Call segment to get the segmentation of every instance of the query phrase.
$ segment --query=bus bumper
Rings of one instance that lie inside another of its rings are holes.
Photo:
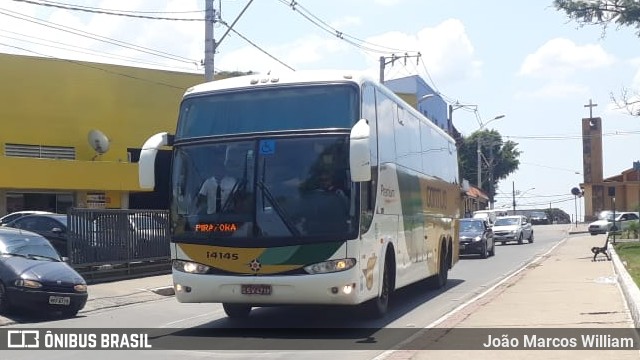
[[[280,276],[227,276],[200,274],[191,274],[173,270],[173,276],[174,288],[177,300],[184,303],[236,303],[260,305],[285,305],[302,304],[333,305],[351,305],[358,304],[364,301],[363,295],[366,288],[358,280],[356,267],[346,271],[325,274]],[[266,285],[269,290],[267,294],[243,294],[242,288],[247,286]]]

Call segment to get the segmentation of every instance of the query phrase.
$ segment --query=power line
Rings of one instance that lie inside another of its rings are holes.
[[[109,15],[119,16],[126,17],[147,19],[156,20],[186,21],[205,21],[201,18],[176,18],[141,15],[131,14],[133,13],[119,12],[118,10],[112,11],[95,8],[83,7],[74,5],[70,5],[59,3],[49,2],[45,3],[36,1],[28,0],[12,0],[18,2],[22,2],[34,5],[36,5],[57,8],[68,10],[78,11],[90,13]]]
[[[77,46],[61,42],[39,38],[6,30],[0,29],[0,32],[5,32],[32,39],[40,40],[41,42],[22,39],[20,38],[3,35],[0,36],[9,39],[34,44],[47,47],[91,55],[98,55],[102,57],[109,58],[148,65],[158,66],[185,71],[190,71],[194,70],[182,67],[169,66],[165,64],[155,62],[143,61],[135,58],[107,53]],[[47,44],[48,42],[61,45],[63,46],[58,46]],[[75,50],[72,48],[81,49],[83,50]]]
[[[0,45],[24,51],[48,58],[54,59],[71,63],[76,65],[85,67],[105,72],[111,74],[145,82],[147,82],[167,87],[184,91],[184,88],[169,84],[157,81],[146,79],[131,75],[121,73],[103,68],[87,63],[66,59],[59,58],[16,46],[0,43]]]
[[[129,43],[119,40],[98,35],[83,31],[37,18],[9,10],[0,8],[0,14],[15,18],[21,20],[26,21],[50,28],[99,41],[126,48],[138,51],[152,55],[186,63],[197,65],[198,61],[180,56]]]
[[[551,135],[529,136],[513,136],[515,135],[505,136],[503,135],[504,138],[516,139],[527,140],[564,140],[573,139],[580,140],[584,138],[588,138],[595,137],[601,135],[593,135],[595,136],[587,135]],[[603,133],[602,136],[619,136],[640,134],[640,131],[614,131],[616,132]]]
[[[295,71],[295,69],[285,63],[269,53],[237,31],[229,26],[225,21],[221,20],[217,21],[228,27],[230,31],[231,31],[237,35],[257,49],[282,65],[293,71]]]
[[[281,3],[289,7],[317,27],[326,32],[360,49],[368,52],[388,54],[396,52],[408,53],[417,51],[393,48],[368,42],[338,30],[321,19],[302,6],[299,2],[294,0],[290,1],[282,0],[277,0]]]
[[[41,2],[52,4],[62,5],[73,6],[81,8],[101,10],[107,11],[127,13],[133,13],[150,14],[148,13],[157,14],[169,14],[190,13],[203,13],[203,10],[198,10],[176,11],[156,11],[124,10],[109,9],[77,5],[71,4],[53,1],[45,0],[41,0]]]

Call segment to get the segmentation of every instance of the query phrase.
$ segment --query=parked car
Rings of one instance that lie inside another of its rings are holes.
[[[600,215],[600,219],[593,222],[589,224],[588,230],[591,235],[604,234],[611,230],[614,222],[614,212],[602,212]],[[639,220],[640,218],[639,214],[635,212],[615,212],[615,225],[618,230],[624,230],[632,223]]]
[[[13,212],[4,216],[0,218],[0,226],[4,226],[9,223],[23,216],[35,214],[51,214],[53,213],[47,211],[27,210],[23,210],[25,211],[21,211]]]
[[[501,242],[503,245],[511,241],[516,241],[521,245],[526,238],[530,244],[534,242],[534,232],[532,227],[525,216],[517,215],[514,216],[508,216],[498,217],[493,227],[494,238],[496,242]]]
[[[0,313],[5,313],[15,307],[19,307],[38,312],[46,310],[55,311],[61,311],[64,316],[72,317],[85,306],[87,299],[87,286],[85,281],[76,271],[63,261],[47,239],[32,232],[4,227],[0,229]]]
[[[495,254],[495,244],[492,230],[487,221],[480,219],[474,219],[466,218],[464,219],[460,219],[459,238],[460,246],[460,254],[477,254],[484,259]]]
[[[549,220],[545,212],[541,211],[534,211],[530,213],[529,218],[532,225],[544,225],[549,224]]]
[[[52,244],[60,256],[67,257],[67,215],[63,214],[58,214],[50,213],[48,214],[38,214],[26,215],[18,218],[7,224],[6,227],[16,228],[30,231],[43,236]]]

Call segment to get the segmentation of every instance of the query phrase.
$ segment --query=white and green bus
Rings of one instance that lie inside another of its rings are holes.
[[[172,272],[177,301],[186,303],[221,302],[228,317],[247,317],[253,307],[296,304],[361,305],[375,317],[387,313],[389,297],[395,289],[426,279],[426,284],[438,289],[446,284],[449,270],[458,260],[458,220],[462,202],[455,142],[451,137],[381,84],[365,76],[347,73],[309,71],[278,76],[252,75],[205,83],[188,89],[181,101],[176,134],[159,133],[148,139],[143,146],[139,163],[140,186],[149,189],[154,187],[154,162],[157,149],[172,145],[171,203],[170,207]]]

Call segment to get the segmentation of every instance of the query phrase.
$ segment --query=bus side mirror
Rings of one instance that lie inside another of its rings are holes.
[[[155,161],[157,152],[161,147],[172,145],[173,136],[168,134],[167,132],[162,132],[154,135],[145,141],[141,150],[140,157],[138,164],[139,182],[139,186],[143,189],[153,190],[155,187]]]
[[[361,119],[352,127],[350,135],[350,144],[349,155],[351,178],[352,182],[363,182],[371,180],[371,166],[370,143],[369,139],[370,135],[370,128],[366,119]]]

